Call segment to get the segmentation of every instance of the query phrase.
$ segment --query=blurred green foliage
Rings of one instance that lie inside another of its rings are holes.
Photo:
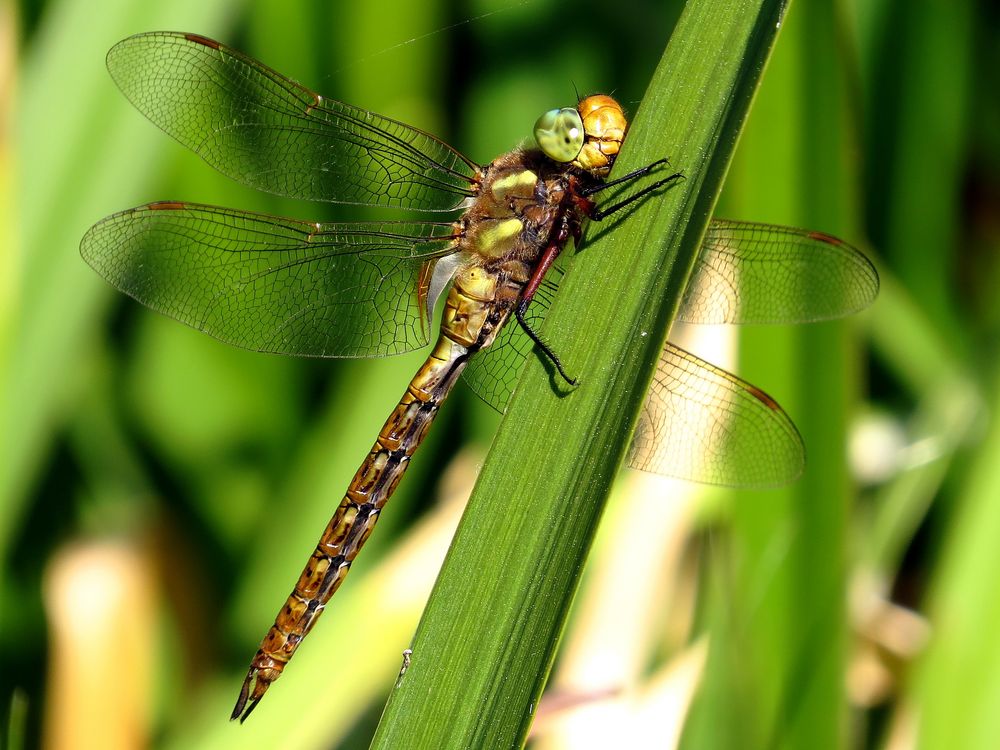
[[[246,664],[353,472],[422,354],[372,362],[303,361],[235,350],[123,300],[79,260],[78,241],[91,223],[116,210],[155,199],[184,199],[323,220],[363,213],[275,199],[230,183],[143,120],[119,94],[103,67],[106,49],[128,34],[153,29],[189,30],[223,40],[321,92],[423,127],[482,163],[525,139],[537,114],[589,91],[611,91],[634,112],[681,5],[623,0],[612,7],[588,1],[374,3],[37,0],[4,6],[2,63],[16,82],[0,144],[5,223],[0,310],[0,643],[6,656],[0,687],[0,736],[25,735],[34,746],[64,687],[53,642],[53,572],[69,550],[112,542],[138,551],[151,578],[150,678],[138,681],[144,743],[168,746],[365,747],[413,627],[415,611],[382,632],[365,585],[379,564],[429,512],[442,472],[466,442],[484,449],[497,422],[489,410],[461,390],[452,397],[332,610],[265,707],[241,730],[225,721]],[[1000,373],[997,368],[1000,309],[1000,13],[987,1],[939,2],[793,3],[747,127],[719,209],[727,217],[801,225],[840,235],[881,261],[883,296],[860,321],[743,333],[740,372],[781,400],[803,432],[811,459],[805,478],[787,491],[726,496],[689,544],[708,540],[696,623],[685,640],[711,633],[710,659],[682,742],[692,747],[883,747],[913,732],[925,747],[993,748],[1000,731],[993,697],[1000,693],[1000,592],[994,581],[1000,531]],[[928,639],[894,640],[894,616]],[[861,445],[862,462],[848,462],[848,442]],[[300,708],[306,718],[288,720],[280,706]],[[675,643],[648,658],[668,660]]]

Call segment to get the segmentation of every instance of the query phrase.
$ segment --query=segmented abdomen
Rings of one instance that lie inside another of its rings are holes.
[[[507,315],[490,307],[489,300],[477,295],[470,298],[469,291],[482,292],[484,283],[492,290],[496,281],[486,278],[480,273],[463,288],[460,280],[455,283],[447,300],[441,334],[431,354],[408,385],[406,392],[386,422],[370,452],[358,470],[292,591],[252,660],[231,718],[245,719],[260,700],[270,684],[278,678],[300,643],[315,623],[327,602],[343,581],[354,559],[372,531],[382,508],[395,490],[413,454],[424,438],[441,404],[450,392],[466,364],[470,346],[487,344]]]

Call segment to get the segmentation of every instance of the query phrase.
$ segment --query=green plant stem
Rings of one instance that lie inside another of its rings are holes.
[[[519,390],[500,429],[416,635],[410,667],[390,698],[372,746],[378,748],[520,747],[524,741],[550,669],[587,554],[610,488],[624,457],[645,394],[784,10],[782,2],[763,0],[719,4],[705,0],[689,2],[649,86],[616,171],[618,175],[667,155],[686,178],[676,187],[591,229],[591,240],[577,258],[546,321],[543,334],[582,383],[570,393],[537,359],[529,362]]]

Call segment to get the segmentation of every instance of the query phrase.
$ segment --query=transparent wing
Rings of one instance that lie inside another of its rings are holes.
[[[804,447],[797,429],[779,405],[763,391],[667,342],[662,354],[637,429],[628,463],[634,468],[709,484],[751,487],[768,487],[786,483],[799,475],[804,465]]]
[[[769,324],[814,322],[845,316],[869,306],[877,295],[879,282],[876,270],[864,255],[839,239],[820,233],[766,224],[712,220],[676,319],[691,323]],[[503,329],[495,344],[472,360],[464,378],[481,398],[502,413],[522,370],[524,358],[533,350],[531,341],[513,321]],[[534,301],[528,311],[536,331],[540,327],[562,275],[562,270],[549,275],[545,297]]]
[[[295,198],[431,210],[451,210],[472,194],[476,165],[445,143],[410,126],[340,102],[324,98],[241,53],[212,40],[194,34],[157,32],[134,35],[116,44],[106,56],[110,74],[132,104],[158,126],[224,174],[254,188]]]
[[[205,205],[161,202],[134,208],[105,218],[89,230],[81,242],[82,257],[114,286],[150,307],[231,344],[258,351],[329,357],[374,357],[404,352],[427,344],[430,330],[421,290],[435,260],[456,250],[452,224],[431,222],[313,223]]]
[[[797,429],[779,405],[763,391],[735,376],[667,342],[643,409],[628,462],[633,468],[709,484],[751,487],[768,487],[787,483],[800,474],[804,465],[804,447]],[[494,345],[472,358],[464,376],[474,392],[502,414],[534,344],[513,320],[503,328]],[[544,295],[539,292],[529,309],[533,326],[541,324],[562,274],[553,274]]]
[[[865,308],[875,299],[879,286],[878,274],[868,259],[850,245],[826,234],[765,224],[713,220],[709,225],[695,269],[678,313],[678,320],[693,323],[722,323],[757,324],[813,322],[845,316]]]

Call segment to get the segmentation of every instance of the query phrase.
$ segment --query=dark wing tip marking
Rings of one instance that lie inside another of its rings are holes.
[[[200,44],[207,47],[218,50],[222,48],[222,44],[221,43],[209,38],[198,34],[190,33],[184,33],[183,36],[185,40],[195,43]]]
[[[838,246],[848,246],[848,243],[835,236],[819,231],[807,231],[807,238],[828,244]]]
[[[741,381],[741,385],[745,386],[745,390],[769,409],[775,412],[783,413],[783,410],[774,398],[753,384],[746,381]]]
[[[188,209],[188,204],[184,202],[164,200],[153,202],[139,208],[141,209],[148,210],[159,210],[176,211]]]

